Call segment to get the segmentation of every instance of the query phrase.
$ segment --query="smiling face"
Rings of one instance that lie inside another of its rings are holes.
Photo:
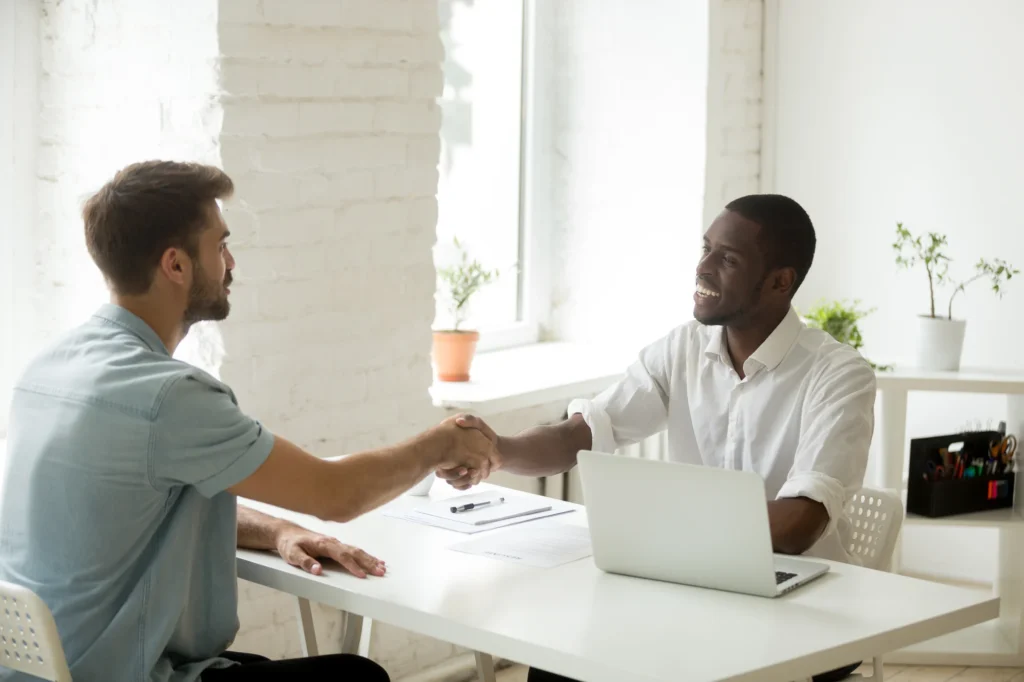
[[[759,242],[760,225],[732,211],[726,210],[717,217],[705,233],[702,256],[697,268],[694,317],[704,325],[740,325],[756,316],[762,303],[768,272],[763,251]]]

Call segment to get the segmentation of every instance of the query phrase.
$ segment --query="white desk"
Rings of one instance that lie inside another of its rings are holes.
[[[1024,489],[1017,487],[1014,509],[937,519],[907,516],[903,527],[921,524],[994,529],[999,533],[999,550],[997,578],[990,593],[1001,598],[1002,612],[999,619],[950,637],[946,637],[895,653],[888,659],[895,662],[917,664],[995,665],[1024,666]],[[895,372],[877,372],[877,380],[880,417],[876,435],[880,440],[875,478],[876,486],[900,493],[905,492],[908,461],[906,422],[909,392],[929,392],[991,394],[1007,396],[1006,417],[1008,431],[1024,438],[1024,372],[965,369],[959,372],[935,372],[898,368]],[[898,550],[893,560],[893,571],[899,571],[899,554]],[[961,424],[950,424],[950,431],[960,428]],[[1018,477],[1022,468],[1018,462]]]
[[[970,590],[839,564],[821,579],[775,600],[602,574],[589,558],[546,571],[447,550],[449,545],[468,536],[386,517],[378,511],[341,526],[252,503],[255,507],[334,535],[388,562],[386,578],[358,580],[335,568],[319,578],[289,566],[275,554],[243,550],[238,551],[238,571],[241,578],[301,597],[480,651],[590,682],[750,680],[794,680],[990,620],[998,615],[998,599]],[[392,504],[407,506],[421,505],[424,498],[401,498]],[[582,510],[561,518],[567,522],[586,523]],[[435,485],[435,495],[447,493],[443,485]]]

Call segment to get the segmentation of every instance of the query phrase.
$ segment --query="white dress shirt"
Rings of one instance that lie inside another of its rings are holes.
[[[840,529],[847,535],[851,523],[844,512],[847,501],[862,487],[872,433],[876,383],[874,371],[858,352],[822,331],[806,327],[793,309],[743,365],[744,380],[739,378],[727,350],[723,327],[707,327],[693,320],[642,350],[624,379],[592,400],[576,400],[569,405],[569,414],[581,413],[592,431],[593,450],[611,452],[667,429],[670,461],[757,472],[763,477],[768,499],[807,497],[823,504],[829,515],[828,527],[807,555],[853,563],[861,563],[840,541]]]

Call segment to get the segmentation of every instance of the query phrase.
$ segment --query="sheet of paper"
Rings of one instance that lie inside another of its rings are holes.
[[[517,494],[506,491],[477,493],[441,500],[437,500],[416,508],[417,512],[460,524],[496,527],[494,523],[519,517],[535,516],[552,509],[552,505],[550,499]],[[452,508],[472,504],[478,504],[487,502],[491,504],[460,512],[451,512]]]
[[[473,534],[519,524],[568,513],[574,511],[571,506],[553,501],[552,508],[548,511],[521,517],[514,518],[482,525],[473,525],[452,521],[444,518],[428,515],[413,509],[389,509],[385,508],[382,512],[384,516],[413,522],[459,532],[465,534]]]
[[[590,556],[592,552],[589,529],[585,527],[558,523],[534,524],[457,543],[451,546],[451,550],[542,568],[551,568]]]

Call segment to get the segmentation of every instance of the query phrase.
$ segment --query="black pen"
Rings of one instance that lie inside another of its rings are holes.
[[[470,503],[460,506],[454,506],[450,507],[451,513],[456,513],[463,512],[493,504],[500,504],[504,502],[504,498],[502,497],[495,501],[494,500],[474,503]]]

